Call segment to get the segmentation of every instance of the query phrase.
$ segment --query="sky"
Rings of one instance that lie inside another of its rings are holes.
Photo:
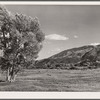
[[[45,39],[43,43],[43,47],[39,54],[38,60],[39,59],[43,59],[49,57],[62,51],[68,49],[76,47],[78,47],[91,44],[92,45],[96,45],[100,43],[100,6],[94,5],[86,5],[82,6],[78,5],[6,5],[6,8],[10,11],[14,13],[18,12],[19,13],[25,14],[34,18],[34,17],[38,17],[38,18],[40,22],[42,31],[45,33]]]

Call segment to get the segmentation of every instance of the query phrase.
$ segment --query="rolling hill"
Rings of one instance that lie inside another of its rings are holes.
[[[66,50],[63,51],[48,58],[40,60],[35,62],[35,66],[36,68],[40,68],[47,69],[45,68],[54,69],[58,68],[61,69],[80,69],[91,68],[95,68],[99,67],[100,63],[99,65],[100,61],[100,45],[92,46],[94,45],[86,45],[88,46],[84,46],[70,49]]]

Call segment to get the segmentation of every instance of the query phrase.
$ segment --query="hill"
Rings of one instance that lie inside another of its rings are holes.
[[[70,49],[66,50],[63,51],[50,57],[49,58],[40,60],[35,62],[35,67],[38,68],[45,68],[43,69],[47,68],[54,69],[58,68],[63,69],[78,69],[93,68],[97,68],[99,66],[100,60],[100,45],[92,46],[94,45],[86,45],[88,46],[84,46]]]

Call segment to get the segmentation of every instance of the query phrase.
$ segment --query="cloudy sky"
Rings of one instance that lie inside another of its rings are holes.
[[[41,24],[41,27],[46,36],[44,37],[46,38],[43,44],[43,49],[40,51],[38,60],[39,59],[46,58],[64,50],[75,47],[77,47],[90,44],[95,45],[100,43],[100,6],[94,6],[92,5],[90,6],[68,5],[63,6],[59,5],[53,6],[33,5],[27,6],[29,5],[10,5],[6,5],[9,11],[14,12],[23,13],[30,16],[35,17],[35,16],[38,17]]]

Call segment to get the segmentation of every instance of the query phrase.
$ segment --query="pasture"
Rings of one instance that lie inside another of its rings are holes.
[[[89,70],[91,69],[85,70],[69,70],[53,69],[32,69],[26,70],[22,72],[20,72],[16,78],[16,81],[12,83],[8,83],[4,81],[5,77],[5,74],[0,74],[0,91],[31,91],[37,91],[35,92],[41,91],[58,92],[62,91],[71,92],[99,92],[100,90],[100,69],[98,68],[99,69],[95,69]]]

